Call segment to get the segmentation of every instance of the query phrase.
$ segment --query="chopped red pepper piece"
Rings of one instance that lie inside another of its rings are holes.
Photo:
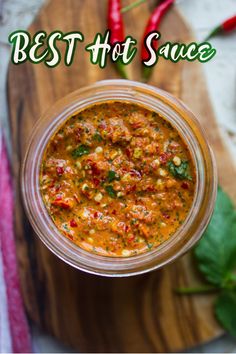
[[[148,60],[149,56],[149,53],[146,47],[145,42],[145,38],[152,32],[158,30],[158,28],[160,24],[163,17],[168,10],[174,2],[174,0],[164,0],[159,4],[157,5],[150,17],[145,29],[142,45],[141,52],[141,59],[142,63],[147,60]],[[153,67],[151,67],[143,66],[143,78],[146,82],[148,80],[152,72]],[[153,43],[153,47],[156,51],[159,43],[156,41]]]
[[[100,184],[100,180],[97,178],[93,178],[92,181],[95,187],[96,187]]]
[[[170,157],[171,157],[171,153],[164,152],[160,154],[159,159],[161,163],[162,164],[164,164],[165,165]]]
[[[122,16],[120,11],[121,9],[121,1],[119,0],[109,0],[108,3],[108,18],[107,20],[108,28],[111,32],[110,39],[110,45],[114,45],[119,42],[123,42],[125,38],[124,33],[124,26]],[[127,75],[125,66],[122,62],[118,60],[116,63],[116,66],[117,70],[121,76],[125,79],[127,79]]]
[[[70,201],[72,200],[61,199],[57,199],[53,201],[52,204],[52,205],[62,207],[60,208],[67,209],[71,209],[73,206],[72,202]]]
[[[59,167],[59,165],[56,169],[57,173],[59,176],[63,175],[64,171],[64,168],[63,167]]]
[[[182,188],[186,190],[189,189],[189,185],[188,182],[183,182],[181,185]]]
[[[71,219],[70,222],[70,226],[73,227],[77,227],[78,226],[75,220],[73,219]]]
[[[134,241],[135,237],[136,236],[132,235],[128,238],[128,242],[130,242]]]

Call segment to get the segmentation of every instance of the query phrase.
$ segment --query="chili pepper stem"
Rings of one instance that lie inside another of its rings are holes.
[[[120,12],[123,13],[124,13],[134,8],[147,1],[148,0],[138,0],[133,3],[122,8]]]
[[[233,16],[229,18],[224,21],[210,32],[210,33],[206,38],[205,40],[209,40],[212,37],[218,34],[219,33],[229,33],[236,29],[236,15]]]
[[[143,64],[142,65],[143,68],[142,73],[142,80],[143,82],[147,82],[149,79],[151,75],[153,68],[154,67],[148,67]]]
[[[218,26],[214,28],[207,36],[204,40],[204,41],[208,41],[209,39],[213,37],[219,33],[223,32],[222,31],[222,30],[221,26]]]
[[[119,73],[122,78],[127,79],[128,79],[128,76],[126,70],[125,65],[123,64],[119,61],[118,61],[114,64],[116,64],[116,68],[118,73]]]
[[[190,295],[197,294],[201,294],[214,292],[218,290],[220,290],[216,287],[211,286],[205,285],[207,286],[191,287],[184,287],[176,288],[175,291],[178,294]]]

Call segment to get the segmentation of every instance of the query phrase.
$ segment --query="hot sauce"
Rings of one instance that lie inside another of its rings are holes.
[[[70,117],[50,139],[45,149],[41,165],[40,178],[40,187],[43,200],[50,216],[60,232],[81,248],[100,255],[118,257],[125,257],[139,254],[154,249],[172,236],[185,220],[192,206],[195,190],[196,179],[194,165],[189,149],[177,131],[165,118],[154,112],[135,104],[119,102],[110,102],[91,106]]]

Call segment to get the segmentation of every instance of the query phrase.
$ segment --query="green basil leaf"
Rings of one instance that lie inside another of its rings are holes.
[[[110,197],[115,198],[116,198],[117,194],[116,196],[116,192],[111,185],[107,185],[105,188]]]
[[[101,135],[97,132],[93,135],[93,140],[100,142],[103,140]]]
[[[236,212],[230,199],[226,193],[220,188],[219,188],[214,212],[210,223],[202,238],[195,249],[195,255],[198,261],[198,267],[208,281],[213,284],[223,287],[231,286],[232,280],[232,272],[236,266]]]
[[[73,158],[81,157],[82,156],[90,153],[90,150],[88,146],[86,145],[81,145],[79,146],[75,149],[71,152],[73,153],[71,153]]]
[[[168,164],[168,168],[171,174],[175,177],[181,179],[185,179],[192,180],[192,178],[190,174],[189,173],[189,166],[188,161],[182,161],[180,165],[181,166],[177,166],[171,161],[169,161]]]
[[[120,178],[115,171],[111,170],[109,170],[108,173],[107,179],[109,183],[115,180],[119,180]]]
[[[231,335],[236,337],[236,292],[235,290],[233,291],[225,291],[220,294],[216,301],[215,306],[215,313],[218,320],[221,324]]]

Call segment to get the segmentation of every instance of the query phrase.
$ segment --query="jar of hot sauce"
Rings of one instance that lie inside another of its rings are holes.
[[[117,277],[141,274],[161,267],[174,260],[186,252],[199,240],[207,226],[213,211],[217,188],[217,174],[215,160],[205,134],[196,117],[181,101],[164,91],[148,85],[137,82],[125,80],[106,80],[78,90],[58,101],[53,107],[48,110],[38,122],[34,130],[23,162],[21,183],[24,205],[30,221],[36,233],[48,248],[56,255],[71,266],[89,273],[107,276]],[[191,154],[196,169],[196,187],[194,199],[191,208],[185,221],[170,238],[159,246],[147,252],[129,257],[109,257],[89,252],[79,247],[61,234],[48,214],[40,192],[40,168],[44,151],[51,137],[70,116],[95,104],[104,103],[113,101],[133,103],[160,114],[174,127],[185,142]]]

